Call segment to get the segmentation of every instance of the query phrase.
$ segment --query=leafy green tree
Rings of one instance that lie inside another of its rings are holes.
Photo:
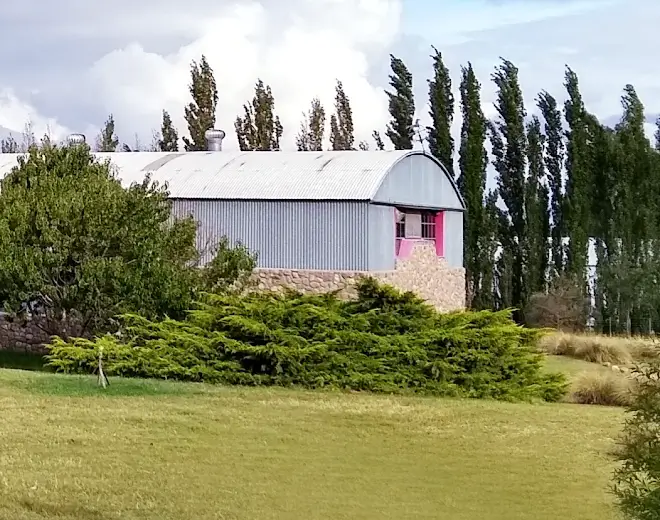
[[[507,280],[511,279],[511,289],[506,293],[511,295],[511,304],[520,307],[524,306],[524,299],[526,294],[525,281],[526,260],[524,243],[527,238],[528,227],[525,212],[526,168],[526,153],[527,149],[525,125],[526,112],[518,77],[518,69],[509,61],[503,60],[501,65],[496,68],[492,78],[498,89],[495,105],[498,116],[497,120],[489,124],[492,148],[494,159],[493,164],[497,173],[498,191],[506,207],[506,216],[502,220],[502,244],[505,249],[501,257],[506,264]]]
[[[408,150],[413,148],[414,130],[414,119],[415,107],[413,89],[413,77],[404,63],[400,58],[390,55],[391,63],[391,73],[389,80],[392,91],[386,91],[389,101],[389,112],[392,119],[386,130],[386,134],[393,144],[396,150]]]
[[[190,307],[198,274],[190,265],[197,255],[195,244],[196,224],[191,220],[172,220],[167,190],[147,181],[124,189],[115,178],[108,162],[98,163],[86,145],[60,148],[56,146],[34,147],[0,183],[0,298],[6,310],[19,313],[27,308],[35,308],[46,315],[48,332],[66,337],[94,332],[105,329],[113,317],[121,312],[139,312],[149,316],[180,315]]]
[[[558,107],[556,99],[545,91],[538,96],[537,105],[540,110],[544,120],[545,146],[545,162],[547,170],[547,179],[549,188],[552,223],[551,228],[551,253],[554,276],[558,276],[564,271],[564,244],[563,239],[565,235],[563,210],[564,204],[563,179],[562,177],[564,160],[564,144],[561,112]]]
[[[430,115],[432,123],[427,129],[429,148],[430,153],[439,160],[452,176],[454,176],[454,161],[453,157],[454,149],[454,141],[451,134],[451,130],[454,114],[454,98],[452,92],[452,84],[449,72],[443,61],[442,55],[437,49],[433,48],[434,52],[432,56],[433,64],[433,78],[428,82],[429,94]],[[464,68],[462,82],[476,83],[478,92],[479,86],[470,63],[466,72]],[[466,79],[467,74],[470,78]]]
[[[240,242],[232,244],[227,237],[222,237],[214,248],[211,261],[205,265],[201,272],[204,289],[209,292],[217,293],[232,290],[242,291],[251,284],[251,276],[257,264],[257,255]]]
[[[325,131],[325,126],[326,116],[325,111],[319,99],[315,97],[312,101],[308,114],[304,114],[299,133],[296,138],[296,143],[298,151],[322,151]]]
[[[190,138],[184,136],[183,140],[186,151],[205,151],[207,146],[205,132],[214,127],[216,118],[216,109],[218,101],[218,93],[213,71],[204,55],[202,55],[199,65],[194,60],[191,64],[191,81],[189,89],[193,101],[185,107],[184,116],[187,123]]]
[[[270,86],[265,85],[260,78],[255,85],[255,93],[252,101],[244,106],[244,117],[236,117],[235,128],[240,150],[245,151],[276,151],[280,149],[280,142],[283,132],[283,128],[279,118],[275,113],[275,100]]]
[[[484,252],[482,248],[482,235],[484,231],[484,196],[486,184],[486,168],[488,160],[485,144],[487,136],[486,120],[481,107],[480,86],[471,64],[462,68],[462,76],[460,87],[462,122],[459,156],[459,175],[457,181],[458,186],[466,205],[466,212],[464,218],[464,260],[466,271],[466,292],[469,306],[473,301],[480,302],[490,301],[480,294],[483,290],[492,294],[492,281],[489,286],[481,287],[485,268],[492,268],[492,264],[484,263]],[[453,141],[450,148],[444,149],[447,151],[453,148]]]
[[[115,152],[119,144],[119,140],[115,132],[115,123],[113,115],[110,114],[104,124],[104,125],[96,139],[96,150],[100,152]]]
[[[500,243],[499,217],[500,211],[497,205],[498,195],[496,191],[490,191],[486,196],[484,203],[482,230],[479,236],[478,249],[481,255],[480,262],[480,283],[472,299],[472,307],[476,309],[497,309],[496,287],[497,283],[497,256]]]
[[[352,111],[349,99],[345,92],[341,81],[337,81],[335,89],[336,90],[335,103],[335,113],[331,115],[330,122],[330,141],[332,146],[332,150],[355,150],[354,144],[355,140],[354,135],[354,128]]]
[[[179,140],[178,132],[174,126],[170,115],[167,111],[163,110],[162,115],[162,120],[160,134],[158,141],[158,150],[164,152],[177,152],[179,149],[178,139]]]

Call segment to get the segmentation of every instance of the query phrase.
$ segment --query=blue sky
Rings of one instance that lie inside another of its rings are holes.
[[[656,69],[656,51],[660,46],[660,3],[656,0],[414,0],[272,0],[231,2],[226,0],[189,0],[184,3],[169,0],[115,1],[111,10],[101,10],[94,4],[77,0],[61,0],[56,3],[28,0],[7,6],[0,21],[0,43],[5,51],[0,56],[0,127],[19,132],[29,119],[39,134],[49,128],[56,138],[75,130],[92,137],[109,112],[114,113],[121,140],[132,143],[136,132],[143,144],[151,140],[152,130],[159,126],[160,111],[167,108],[183,130],[182,111],[188,99],[189,62],[205,53],[215,70],[219,88],[218,125],[228,131],[226,149],[236,148],[232,125],[259,76],[272,86],[285,128],[285,146],[292,147],[301,116],[312,98],[318,95],[329,110],[332,103],[335,78],[342,80],[353,103],[358,139],[368,139],[373,129],[383,130],[388,118],[385,92],[388,70],[388,56],[391,51],[405,59],[414,75],[419,116],[424,122],[426,80],[430,73],[430,45],[440,48],[457,82],[461,65],[471,60],[482,82],[485,112],[491,115],[494,92],[489,77],[501,55],[519,65],[522,86],[531,112],[535,95],[543,88],[562,98],[563,70],[567,62],[579,73],[586,105],[605,121],[617,120],[622,86],[633,83],[647,106],[650,119],[660,112],[660,73]]]

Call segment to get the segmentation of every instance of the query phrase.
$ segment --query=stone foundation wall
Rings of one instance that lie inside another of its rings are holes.
[[[395,270],[370,272],[356,271],[288,270],[257,270],[254,275],[258,289],[277,291],[287,287],[306,292],[318,293],[341,289],[340,295],[347,297],[355,296],[354,283],[363,276],[371,276],[405,291],[413,291],[443,312],[465,308],[466,299],[465,288],[465,270],[461,268],[453,268],[448,265],[445,259],[437,257],[434,243],[420,241],[414,245],[409,258],[397,260]]]
[[[41,354],[46,353],[43,345],[50,342],[50,336],[40,327],[38,319],[26,319],[12,318],[6,315],[0,315],[0,350],[8,350],[22,352],[38,353]]]

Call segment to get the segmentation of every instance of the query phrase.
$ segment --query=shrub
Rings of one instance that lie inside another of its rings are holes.
[[[564,393],[566,384],[561,374],[545,375],[540,372],[541,356],[534,347],[542,331],[526,329],[515,324],[508,311],[440,314],[411,293],[402,293],[367,279],[358,286],[358,299],[342,302],[334,294],[304,295],[295,292],[209,295],[183,320],[150,321],[137,315],[123,315],[121,337],[105,337],[92,342],[80,339],[68,342],[58,339],[52,344],[49,359],[50,366],[65,372],[93,372],[100,347],[104,348],[105,368],[108,374],[254,385],[298,385],[310,388],[328,387],[379,392],[417,392],[429,394],[512,399],[538,398],[557,401]]]
[[[577,379],[573,385],[573,390],[571,396],[571,401],[581,404],[586,404],[610,406],[627,406],[631,404],[635,382],[634,380],[623,375],[606,372],[602,373],[587,373],[583,374]]]
[[[639,369],[639,387],[628,410],[629,414],[619,443],[618,457],[621,464],[615,472],[613,490],[620,508],[626,518],[640,520],[660,519],[660,365],[656,362],[649,366]]]
[[[581,287],[581,282],[571,276],[563,275],[554,282],[547,292],[543,292],[532,294],[524,311],[524,318],[527,325],[537,327],[549,327],[564,331],[581,331],[585,329],[590,304],[589,299],[585,297],[584,291]]]

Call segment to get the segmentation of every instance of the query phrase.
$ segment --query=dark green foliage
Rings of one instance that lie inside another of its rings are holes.
[[[501,226],[503,254],[502,279],[506,279],[507,293],[511,294],[511,304],[504,295],[505,306],[514,305],[524,305],[526,293],[526,263],[524,242],[527,238],[528,229],[525,208],[526,174],[526,154],[527,150],[525,126],[524,122],[526,113],[518,77],[518,69],[509,61],[503,60],[501,65],[496,68],[492,78],[498,90],[495,106],[498,114],[497,120],[489,124],[493,157],[493,164],[497,173],[498,191],[507,210]]]
[[[495,237],[485,235],[485,219],[484,196],[486,184],[486,170],[488,159],[485,144],[487,136],[486,120],[481,107],[480,86],[471,64],[463,68],[460,86],[462,121],[459,155],[459,173],[457,184],[466,206],[464,217],[464,263],[466,270],[466,289],[468,305],[477,308],[483,308],[492,293],[492,266],[485,254]]]
[[[28,155],[19,158],[19,164],[0,183],[0,300],[9,312],[24,312],[28,304],[35,305],[43,311],[54,328],[48,332],[60,334],[82,334],[104,328],[115,314],[137,310],[149,316],[175,315],[190,307],[198,274],[188,264],[196,257],[195,242],[196,224],[191,220],[172,221],[167,190],[146,180],[125,190],[114,176],[109,164],[97,161],[86,146],[65,147],[45,146],[41,148],[32,147]],[[70,317],[75,317],[78,330],[61,330]]]
[[[271,87],[259,79],[255,85],[253,100],[243,105],[244,116],[236,118],[234,125],[239,145],[240,151],[276,151],[280,149],[280,142],[283,132],[283,127],[279,118],[275,113],[275,102]]]
[[[205,132],[213,128],[216,118],[216,109],[218,101],[218,93],[214,73],[205,56],[203,54],[198,65],[194,60],[191,64],[191,82],[188,89],[193,100],[184,108],[184,116],[187,123],[190,138],[184,136],[183,140],[186,151],[205,151],[207,146]]]
[[[523,243],[526,262],[526,299],[532,294],[546,289],[546,279],[548,264],[550,231],[549,226],[549,196],[548,191],[543,182],[545,175],[545,167],[543,153],[544,140],[539,119],[534,115],[527,127],[527,150],[528,172],[525,196],[525,208],[528,231]]]
[[[170,115],[167,111],[163,110],[162,115],[162,120],[160,134],[158,141],[158,151],[165,152],[176,152],[179,150],[178,139],[178,132],[174,126]]]
[[[390,55],[392,73],[389,77],[392,92],[386,92],[389,99],[389,112],[392,119],[386,130],[386,134],[394,146],[394,150],[408,150],[413,148],[413,142],[415,131],[413,125],[414,121],[415,107],[413,89],[413,77],[404,63],[400,58]]]
[[[454,162],[453,158],[454,148],[454,142],[450,132],[454,115],[454,98],[452,92],[452,84],[449,72],[442,59],[442,55],[437,49],[433,48],[434,53],[431,57],[433,61],[433,78],[428,82],[429,94],[429,102],[432,125],[427,128],[429,148],[429,152],[440,161],[450,174],[454,177]],[[468,71],[472,72],[472,76],[468,80],[464,79],[467,73],[463,69],[463,81],[461,87],[461,98],[465,97],[464,90],[476,86],[477,100],[479,96],[479,85],[469,63]],[[463,86],[466,81],[470,82],[470,87]],[[462,144],[465,135],[462,133]],[[465,117],[465,107],[462,113]]]
[[[614,492],[621,510],[626,518],[633,520],[660,520],[660,434],[660,368],[657,364],[640,370],[641,384],[628,411],[630,415],[626,420],[618,454],[621,464],[617,469],[614,476]]]
[[[115,123],[113,115],[110,114],[105,122],[101,131],[97,137],[96,146],[97,151],[102,152],[115,152],[119,144],[119,140],[115,132]]]
[[[511,322],[510,311],[440,314],[411,293],[404,294],[368,279],[359,286],[359,297],[352,301],[341,301],[333,294],[316,295],[256,293],[248,295],[207,295],[185,321],[167,320],[156,322],[134,315],[123,315],[121,337],[107,336],[93,342],[78,339],[68,343],[58,339],[51,345],[49,364],[60,371],[90,373],[97,367],[99,349],[103,348],[106,372],[113,375],[203,381],[226,384],[301,386],[311,388],[329,387],[379,392],[405,392],[504,399],[560,399],[566,385],[561,375],[544,376],[540,372],[541,356],[536,352],[535,344],[541,332],[522,328]]]
[[[233,288],[240,290],[247,286],[257,263],[257,254],[252,252],[241,243],[231,244],[227,237],[222,237],[214,249],[211,261],[201,270],[202,286],[209,292],[223,292]]]
[[[350,100],[345,91],[341,81],[337,81],[335,88],[335,111],[330,118],[330,133],[329,140],[334,151],[349,150],[355,150],[354,143],[355,142],[353,116]]]
[[[545,136],[545,160],[551,203],[550,202],[552,222],[551,226],[552,248],[552,264],[555,276],[559,276],[563,272],[564,266],[564,246],[563,242],[564,232],[564,218],[563,213],[564,199],[562,174],[563,168],[565,143],[563,139],[562,116],[554,97],[543,91],[539,96],[537,103],[545,122],[544,126]]]

